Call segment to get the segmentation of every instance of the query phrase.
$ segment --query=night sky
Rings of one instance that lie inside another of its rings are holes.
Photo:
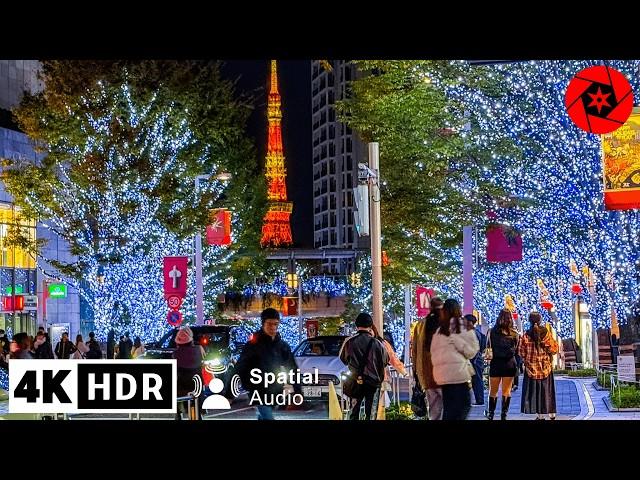
[[[291,219],[294,247],[313,248],[313,198],[311,128],[311,69],[309,60],[294,61],[284,60],[278,62],[279,90],[282,100],[282,109],[283,119],[282,126],[283,144],[287,174],[287,187],[289,200],[294,204]],[[266,153],[267,123],[266,112],[266,99],[270,69],[270,60],[240,61],[227,60],[223,68],[223,75],[232,80],[238,79],[235,90],[252,94],[255,100],[255,108],[248,122],[248,134],[253,138],[263,166]]]

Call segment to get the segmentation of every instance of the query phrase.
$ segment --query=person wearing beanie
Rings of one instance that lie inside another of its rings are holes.
[[[197,375],[202,376],[202,365],[205,355],[204,348],[200,345],[194,345],[194,339],[193,332],[187,325],[179,329],[175,338],[176,350],[172,353],[172,358],[177,360],[177,393],[178,397],[183,397],[188,395],[194,388],[193,376]],[[181,420],[181,409],[179,404],[179,410],[176,415],[177,420]],[[202,395],[197,401],[202,401]]]
[[[350,420],[359,420],[361,404],[365,401],[365,419],[369,420],[372,416],[374,399],[378,398],[377,393],[385,378],[385,369],[389,362],[389,356],[383,343],[374,336],[372,331],[373,319],[368,313],[362,312],[354,319],[357,330],[356,334],[344,341],[339,356],[342,362],[349,367],[352,382],[360,376],[362,381],[351,400]]]
[[[236,366],[236,371],[239,375],[244,389],[249,392],[250,404],[256,403],[258,420],[274,420],[273,411],[273,405],[268,405],[270,399],[283,392],[284,385],[276,382],[266,386],[262,383],[257,384],[250,382],[252,370],[258,369],[263,379],[266,373],[270,372],[276,375],[283,371],[298,371],[290,346],[283,340],[278,332],[280,317],[278,311],[272,308],[267,308],[261,314],[261,329],[253,333],[243,349],[239,360]],[[254,397],[260,397],[260,402],[253,402]],[[299,385],[293,387],[299,389]]]

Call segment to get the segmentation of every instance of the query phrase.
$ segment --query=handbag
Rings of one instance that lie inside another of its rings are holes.
[[[493,357],[493,353],[491,345],[491,330],[488,331],[487,340],[487,345],[484,352],[483,357],[485,361],[489,362],[491,361]]]
[[[377,340],[373,336],[370,340],[364,355],[364,359],[356,372],[351,371],[350,375],[344,381],[342,387],[342,392],[350,398],[362,398],[365,392],[364,387],[365,384],[363,376],[369,354],[373,345],[373,342]]]
[[[427,415],[427,407],[425,397],[425,393],[416,385],[414,385],[411,400],[411,408],[415,416],[419,417],[423,417]]]

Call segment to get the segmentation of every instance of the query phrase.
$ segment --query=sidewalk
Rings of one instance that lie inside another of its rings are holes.
[[[557,420],[570,420],[581,414],[581,402],[577,386],[570,380],[566,380],[561,377],[555,378],[556,392]],[[536,414],[530,415],[520,413],[522,387],[523,380],[521,376],[519,388],[512,394],[508,417],[509,420],[535,420]],[[488,391],[485,390],[485,406],[472,406],[468,420],[487,420],[484,416],[484,410],[487,406]],[[499,397],[494,419],[499,421],[501,408],[501,397]]]
[[[640,412],[610,412],[607,408],[603,399],[608,396],[609,391],[597,391],[592,384],[596,377],[578,378],[572,378],[564,376],[555,377],[556,390],[557,420],[640,420]],[[508,420],[534,420],[536,415],[527,415],[520,413],[521,397],[521,387],[513,393],[508,416]],[[468,420],[486,420],[484,413],[486,406],[472,406]],[[501,402],[500,396],[494,418],[499,420],[500,416]],[[488,394],[485,390],[485,404]],[[519,384],[522,385],[522,377]]]

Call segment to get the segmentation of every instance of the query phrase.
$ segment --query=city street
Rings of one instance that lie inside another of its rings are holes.
[[[640,412],[609,412],[603,398],[608,397],[608,391],[596,390],[593,386],[594,378],[584,378],[574,379],[558,376],[556,380],[556,398],[558,411],[557,420],[640,420]],[[208,411],[203,416],[203,420],[254,420],[256,416],[255,408],[249,406],[247,395],[243,395],[233,402],[231,411]],[[328,420],[328,404],[324,402],[310,402],[307,410],[275,410],[276,420]],[[508,420],[534,420],[536,415],[525,415],[520,413],[521,389],[519,388],[513,393]],[[82,415],[70,415],[69,420],[95,420],[118,419],[127,420],[129,416],[125,414],[86,414]],[[486,420],[483,413],[486,406],[472,406],[468,420]],[[141,420],[172,420],[174,416],[165,414],[148,415],[141,415]],[[8,400],[0,401],[0,419],[11,419],[12,416],[7,414],[8,410]],[[408,401],[408,386],[405,381],[402,389],[401,396],[402,401]],[[500,400],[497,407],[495,419],[499,419],[500,411]]]

